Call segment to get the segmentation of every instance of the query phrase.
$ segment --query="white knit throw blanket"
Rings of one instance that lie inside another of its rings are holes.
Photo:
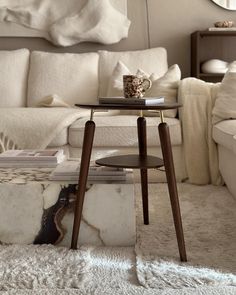
[[[89,111],[74,108],[0,108],[0,153],[8,149],[44,149],[63,129],[68,127],[77,119],[89,114]]]
[[[113,7],[109,0],[87,0],[87,2],[81,10],[81,1],[75,0],[0,0],[0,21],[8,21],[17,23],[26,27],[38,30],[43,32],[47,32],[49,34],[43,34],[44,36],[48,35],[48,39],[56,45],[65,46],[70,46],[79,42],[90,41],[106,44],[110,44],[118,42],[123,38],[127,38],[130,22],[126,16]]]
[[[181,81],[179,89],[179,102],[183,104],[183,108],[180,109],[180,118],[182,122],[183,141],[186,170],[189,182],[195,184],[206,184],[211,183],[217,185],[222,184],[222,179],[220,175],[217,150],[217,146],[212,137],[212,110],[215,102],[216,96],[219,86],[219,84],[213,84],[204,82],[204,81],[193,78],[186,78]]]

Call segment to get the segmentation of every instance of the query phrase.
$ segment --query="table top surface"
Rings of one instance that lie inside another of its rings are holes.
[[[161,110],[176,109],[182,107],[182,105],[178,103],[161,103],[154,105],[145,105],[131,104],[127,105],[121,104],[101,104],[97,103],[89,104],[82,104],[79,103],[74,105],[81,108],[91,109],[112,110],[112,109],[119,110]]]
[[[127,168],[140,169],[158,168],[163,166],[164,165],[163,160],[157,157],[149,155],[144,156],[146,157],[141,157],[137,154],[132,154],[128,155],[123,155],[113,156],[102,158],[95,161],[99,165],[111,167],[118,167]]]

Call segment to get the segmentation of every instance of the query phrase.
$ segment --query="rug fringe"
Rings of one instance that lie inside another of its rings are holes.
[[[0,153],[2,153],[6,151],[7,150],[11,150],[18,149],[18,148],[17,144],[14,143],[12,139],[11,139],[2,132],[0,132]]]

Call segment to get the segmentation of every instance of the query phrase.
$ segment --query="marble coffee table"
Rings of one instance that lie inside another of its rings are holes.
[[[40,244],[45,243],[57,244],[66,246],[70,246],[72,232],[74,206],[77,187],[77,182],[57,181],[49,181],[49,175],[53,169],[47,168],[16,168],[12,169],[0,169],[0,243],[18,243],[25,244],[36,243]],[[115,246],[130,246],[135,244],[136,236],[133,173],[127,173],[127,181],[117,182],[118,181],[95,182],[87,184],[82,220],[80,231],[80,238],[78,244],[85,244]]]

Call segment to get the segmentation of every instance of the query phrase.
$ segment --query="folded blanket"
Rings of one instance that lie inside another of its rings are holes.
[[[85,116],[89,116],[90,111],[77,108],[0,108],[0,153],[8,149],[44,149],[63,129],[68,127],[76,120]]]
[[[183,141],[186,170],[189,182],[195,184],[206,184],[211,183],[217,185],[222,184],[222,179],[220,175],[219,168],[217,149],[216,143],[212,140],[212,111],[215,101],[216,95],[219,85],[204,82],[204,81],[193,78],[186,78],[181,81],[179,89],[179,102],[183,104],[183,108],[180,109],[180,118],[182,122]]]

